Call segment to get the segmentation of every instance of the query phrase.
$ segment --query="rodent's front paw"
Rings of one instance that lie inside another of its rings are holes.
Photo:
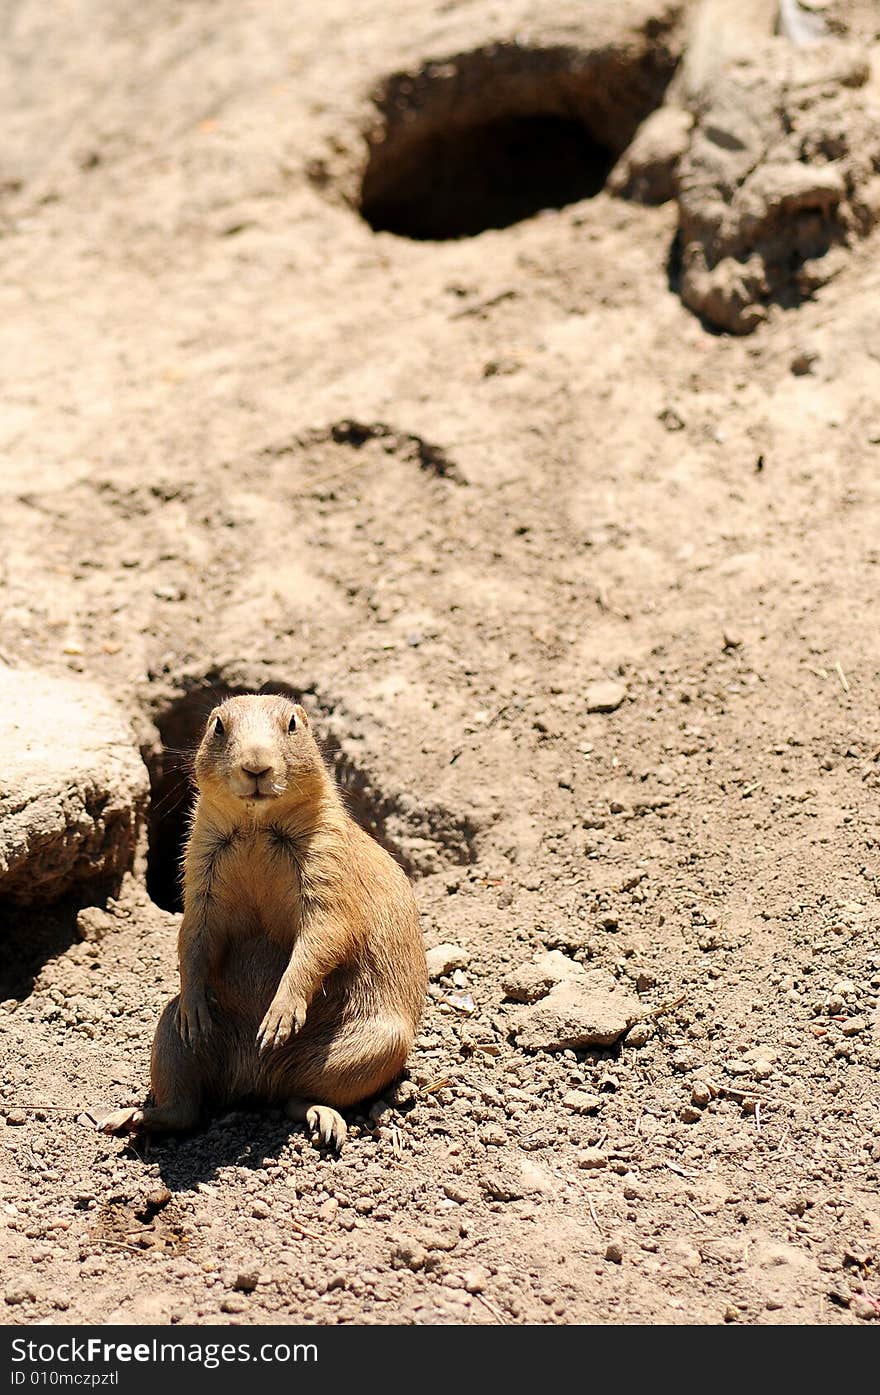
[[[306,1021],[307,1005],[304,999],[283,998],[275,997],[260,1026],[257,1037],[258,1048],[261,1054],[285,1044],[293,1036],[300,1031]]]
[[[179,1034],[185,1045],[193,1049],[211,1030],[211,1018],[207,1000],[203,994],[189,994],[185,997],[181,995],[177,1012],[177,1026]]]

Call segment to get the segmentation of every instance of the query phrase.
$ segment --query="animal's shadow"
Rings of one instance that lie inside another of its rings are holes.
[[[313,1149],[306,1126],[287,1119],[277,1111],[242,1108],[211,1119],[197,1131],[183,1135],[132,1138],[126,1142],[126,1151],[143,1163],[157,1165],[162,1182],[173,1194],[195,1191],[202,1184],[217,1180],[226,1168],[236,1167],[259,1171],[268,1163],[279,1160],[289,1147],[294,1154],[302,1156]],[[332,1159],[337,1156],[331,1149],[322,1149],[322,1155]]]

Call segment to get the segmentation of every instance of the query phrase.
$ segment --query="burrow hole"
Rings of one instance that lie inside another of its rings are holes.
[[[153,901],[166,910],[179,912],[183,908],[181,870],[195,790],[192,779],[192,762],[211,710],[227,698],[255,691],[251,688],[217,682],[199,686],[171,701],[152,717],[158,738],[142,751],[150,773],[151,791],[147,877],[147,890]],[[280,693],[306,705],[314,719],[318,741],[344,795],[349,813],[413,876],[422,869],[386,830],[386,822],[395,802],[376,793],[364,773],[342,750],[338,743],[323,730],[322,714],[308,698],[285,683],[265,684],[259,691]]]
[[[373,229],[419,240],[443,240],[474,236],[487,229],[508,227],[542,210],[560,208],[598,194],[641,121],[660,103],[676,59],[660,34],[631,48],[612,46],[595,52],[573,47],[530,48],[514,44],[500,44],[427,65],[418,72],[390,76],[373,96],[378,119],[367,135],[368,157],[360,189],[359,212]]]

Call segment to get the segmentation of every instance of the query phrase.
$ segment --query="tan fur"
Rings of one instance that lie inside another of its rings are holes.
[[[394,1079],[407,1058],[424,1004],[426,966],[415,901],[407,878],[390,856],[351,819],[323,762],[304,710],[279,696],[246,696],[229,699],[211,714],[194,764],[198,794],[185,856],[184,913],[179,936],[180,994],[165,1007],[155,1034],[151,1064],[153,1108],[117,1111],[101,1125],[107,1131],[189,1129],[209,1112],[249,1098],[285,1107],[292,1117],[306,1120],[325,1142],[341,1144],[346,1128],[336,1110],[372,1096]]]

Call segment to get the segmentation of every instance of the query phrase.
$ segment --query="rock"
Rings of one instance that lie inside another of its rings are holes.
[[[751,1076],[753,1068],[751,1061],[742,1058],[737,1058],[727,1062],[727,1072],[735,1077]]]
[[[840,1025],[841,1033],[845,1036],[854,1036],[860,1034],[866,1030],[868,1025],[867,1019],[863,1016],[855,1016],[844,1020]]]
[[[694,1123],[698,1121],[702,1118],[701,1108],[691,1105],[686,1105],[681,1107],[678,1113],[679,1120],[685,1123]]]
[[[676,83],[676,99],[699,117],[674,172],[679,211],[680,293],[685,304],[715,327],[742,334],[751,332],[767,315],[769,304],[794,305],[838,273],[855,241],[869,234],[880,217],[876,172],[880,151],[880,116],[868,82],[870,66],[864,45],[837,41],[798,48],[769,33],[757,14],[761,6],[732,5],[704,9]]]
[[[604,1258],[611,1263],[621,1264],[623,1260],[623,1249],[621,1243],[617,1241],[612,1241],[607,1245]]]
[[[521,1199],[525,1194],[525,1188],[521,1179],[515,1175],[513,1169],[504,1167],[499,1167],[486,1171],[480,1181],[481,1188],[492,1199],[504,1202],[508,1202]]]
[[[395,1244],[391,1257],[392,1267],[399,1268],[408,1268],[413,1271],[418,1271],[424,1269],[428,1259],[428,1253],[423,1246],[410,1237],[403,1237]]]
[[[118,708],[100,688],[75,678],[60,679],[29,669],[0,667],[0,899],[24,905],[52,902],[71,890],[89,887],[116,890],[139,852],[149,796],[149,778],[130,726]]]
[[[810,374],[819,357],[816,351],[808,349],[800,349],[793,356],[790,363],[790,370],[794,376],[804,376]]]
[[[475,1266],[465,1271],[462,1277],[463,1286],[466,1291],[473,1294],[483,1293],[489,1277],[489,1271],[479,1266]]]
[[[252,1204],[251,1209],[251,1216],[257,1219],[268,1219],[271,1213],[270,1208],[267,1203],[257,1198]]]
[[[687,150],[694,119],[690,112],[670,105],[660,107],[648,116],[639,128],[633,140],[618,161],[608,180],[608,188],[619,196],[650,205],[660,204],[672,198],[675,192],[675,172],[679,161]]]
[[[228,1314],[241,1314],[247,1310],[247,1305],[244,1299],[233,1296],[229,1296],[222,1301],[220,1305],[221,1311]]]
[[[411,1079],[403,1079],[384,1093],[390,1105],[397,1110],[413,1105],[418,1096],[418,1089]]]
[[[640,1047],[646,1045],[653,1035],[653,1027],[648,1021],[640,1022],[635,1024],[626,1035],[625,1040],[625,1045],[636,1047]]]
[[[588,685],[584,693],[584,703],[588,713],[612,713],[623,703],[628,693],[625,684],[612,680],[599,680]]]
[[[459,1204],[464,1204],[473,1199],[473,1194],[469,1189],[454,1181],[449,1181],[442,1184],[442,1190],[446,1198]]]
[[[608,1161],[608,1155],[597,1147],[589,1147],[579,1151],[577,1158],[578,1169],[587,1170],[597,1170],[607,1167]]]
[[[172,1192],[166,1187],[162,1186],[153,1189],[145,1195],[139,1206],[135,1207],[134,1212],[135,1216],[145,1224],[150,1222],[158,1212],[168,1205],[172,1197]]]
[[[232,1287],[237,1291],[245,1293],[251,1293],[257,1288],[259,1281],[259,1273],[256,1271],[239,1272],[234,1279]]]
[[[575,1089],[568,1092],[563,1098],[562,1103],[565,1108],[582,1115],[594,1113],[600,1108],[602,1102],[600,1096],[584,1091]]]
[[[468,953],[461,947],[453,944],[445,943],[425,951],[429,977],[435,979],[448,975],[454,970],[466,968],[470,961]]]
[[[642,1010],[638,999],[623,990],[574,981],[559,984],[541,1001],[519,1010],[515,1031],[517,1044],[525,1049],[553,1051],[596,1045],[612,1045],[637,1021]]]
[[[539,955],[533,961],[514,970],[503,979],[503,988],[506,996],[520,1002],[532,1003],[547,995],[557,984],[576,978],[583,978],[585,971],[582,965],[556,949]]]
[[[523,1192],[527,1195],[553,1195],[558,1189],[558,1184],[552,1173],[528,1158],[524,1158],[520,1163],[519,1168],[520,1180]]]
[[[4,1291],[4,1300],[8,1306],[18,1306],[36,1300],[36,1291],[28,1279],[23,1276],[19,1276]]]
[[[658,413],[658,419],[668,432],[677,432],[684,429],[685,423],[679,412],[673,407],[667,406]]]
[[[76,921],[77,933],[80,939],[88,943],[98,943],[104,939],[107,933],[118,927],[119,919],[98,907],[86,907],[78,912]]]
[[[699,1110],[706,1108],[713,1098],[713,1093],[712,1088],[704,1081],[698,1080],[693,1083],[691,1098],[691,1104]]]
[[[459,1240],[458,1232],[446,1231],[428,1228],[421,1228],[415,1234],[414,1239],[428,1251],[450,1252],[457,1247]]]

